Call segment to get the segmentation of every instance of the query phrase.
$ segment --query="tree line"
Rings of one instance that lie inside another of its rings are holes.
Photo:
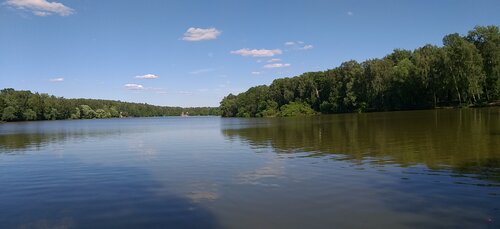
[[[0,90],[0,109],[1,113],[0,120],[5,121],[23,121],[46,120],[79,119],[109,118],[122,117],[141,117],[164,116],[178,116],[182,114],[197,115],[219,115],[219,109],[215,107],[196,107],[188,108],[176,107],[156,106],[143,103],[134,103],[110,100],[90,99],[68,99],[42,93],[32,93],[31,91],[23,90],[18,91],[11,88]]]
[[[395,49],[392,53],[382,58],[370,59],[360,63],[354,60],[344,62],[338,67],[326,71],[310,72],[295,77],[275,79],[270,86],[264,85],[253,87],[238,95],[228,94],[220,103],[220,114],[225,117],[258,117],[303,115],[319,113],[335,113],[435,108],[441,106],[457,106],[480,105],[491,103],[497,103],[500,98],[500,35],[498,26],[477,26],[464,36],[454,33],[445,36],[441,47],[429,44],[414,50]]]

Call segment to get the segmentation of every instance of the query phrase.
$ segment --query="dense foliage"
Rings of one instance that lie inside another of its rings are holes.
[[[198,107],[190,108],[172,107],[156,106],[147,104],[95,99],[67,99],[60,97],[50,96],[46,94],[33,93],[29,91],[17,91],[13,89],[4,89],[0,91],[0,117],[2,121],[44,120],[69,119],[86,119],[101,118],[124,117],[140,117],[163,116],[177,116],[182,114],[197,115],[219,115],[219,109],[211,107]]]
[[[229,94],[220,103],[221,115],[227,117],[246,117],[285,116],[301,114],[352,112],[413,109],[430,108],[440,106],[459,106],[475,104],[483,104],[500,100],[500,35],[498,26],[477,26],[464,37],[457,34],[451,34],[444,37],[442,47],[431,45],[426,45],[413,51],[397,49],[392,53],[380,59],[372,59],[359,63],[353,60],[342,63],[339,67],[327,71],[306,73],[292,78],[275,79],[270,86],[263,85],[251,88],[246,92],[235,95]]]

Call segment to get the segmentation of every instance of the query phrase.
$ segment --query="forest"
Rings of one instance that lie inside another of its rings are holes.
[[[446,35],[440,47],[428,44],[414,50],[395,49],[392,53],[382,58],[370,59],[360,63],[354,60],[348,61],[333,69],[316,72],[308,72],[296,77],[275,79],[269,86],[265,85],[253,87],[238,95],[228,94],[220,103],[220,112],[223,117],[265,117],[357,112],[426,109],[441,107],[458,107],[492,105],[499,103],[500,95],[500,35],[498,26],[477,26],[463,36],[457,33]]]
[[[0,101],[1,121],[24,121],[47,120],[78,119],[110,118],[127,117],[177,116],[183,114],[196,115],[219,115],[219,109],[215,107],[196,107],[188,108],[176,107],[156,106],[143,103],[134,103],[110,100],[88,99],[68,99],[42,93],[35,93],[25,90],[15,90],[11,88],[0,90]]]

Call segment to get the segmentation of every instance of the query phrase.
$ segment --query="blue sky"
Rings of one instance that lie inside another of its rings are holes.
[[[239,93],[253,86],[270,83],[277,78],[299,75],[304,72],[331,69],[350,59],[361,61],[384,56],[396,48],[413,49],[428,43],[440,45],[443,35],[456,32],[464,34],[476,25],[500,25],[500,1],[463,0],[363,1],[304,0],[300,1],[266,1],[150,0],[146,1],[52,0],[0,0],[0,88],[9,87],[47,93],[70,98],[99,98],[173,106],[218,106],[220,100],[229,93]]]

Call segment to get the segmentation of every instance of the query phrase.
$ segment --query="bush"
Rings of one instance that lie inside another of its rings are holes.
[[[283,105],[280,110],[280,116],[284,117],[297,116],[302,116],[313,115],[317,113],[306,103],[296,102],[291,102],[291,103]]]

